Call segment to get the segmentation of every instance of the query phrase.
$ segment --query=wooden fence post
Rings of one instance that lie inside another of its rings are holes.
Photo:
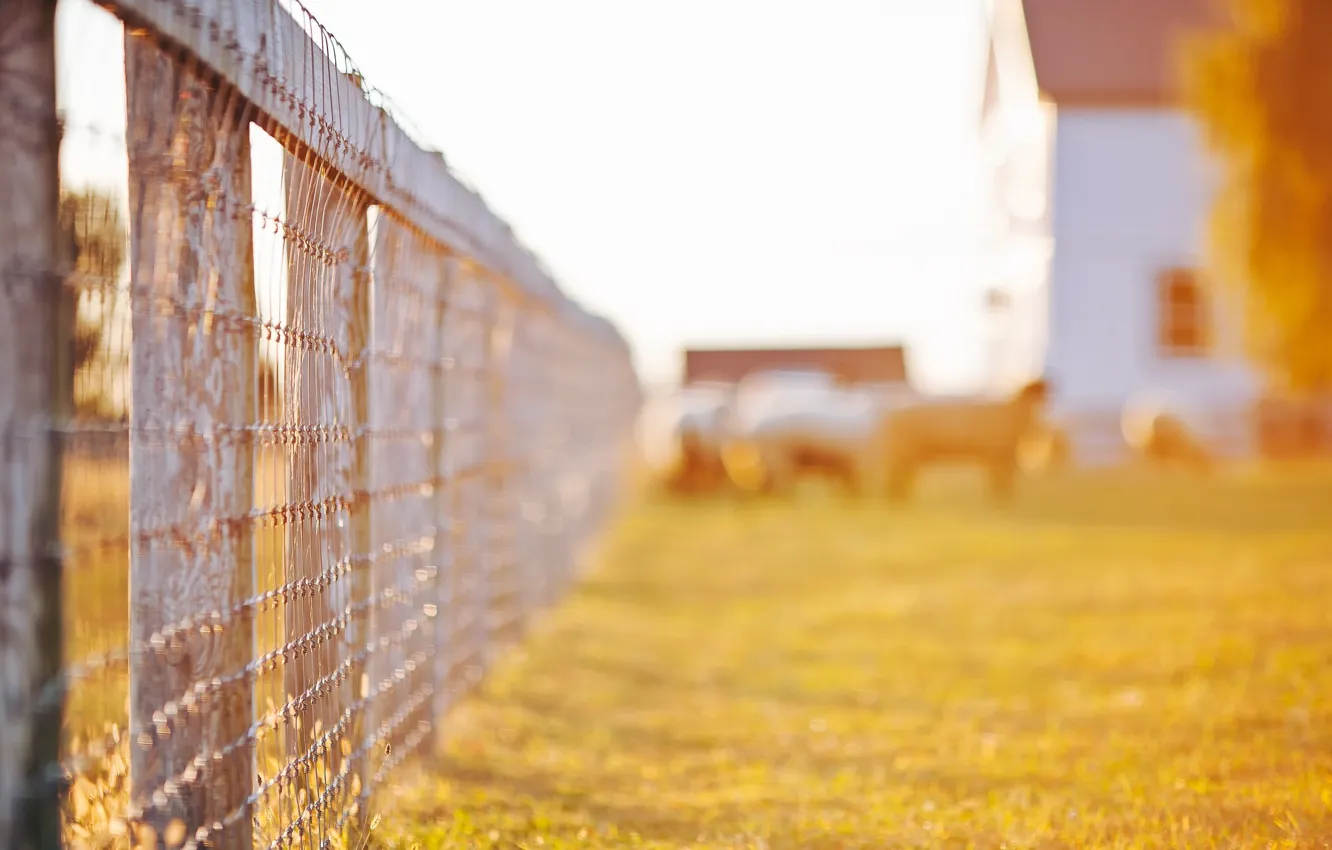
[[[478,282],[470,262],[453,256],[446,261],[448,272],[446,322],[442,340],[447,359],[444,381],[444,460],[447,469],[444,509],[448,518],[448,545],[447,608],[440,624],[444,630],[447,697],[451,703],[469,691],[479,673],[480,652],[484,645],[485,616],[482,579],[479,572],[480,532],[478,491],[485,485],[476,468],[485,459],[477,456],[478,428],[480,424],[478,391],[483,390],[479,378],[483,366],[481,309]],[[444,735],[442,729],[436,739],[442,742]]]
[[[459,647],[454,656],[460,694],[469,692],[484,675],[489,644],[489,607],[492,592],[488,572],[490,535],[489,520],[490,469],[488,454],[488,434],[492,419],[488,403],[491,362],[489,341],[492,323],[490,294],[474,262],[468,259],[456,262],[452,301],[456,312],[453,328],[458,361],[452,389],[454,424],[452,455],[454,459],[453,508],[457,611],[452,634]]]
[[[511,369],[510,354],[514,328],[514,307],[492,279],[484,278],[490,290],[488,297],[492,307],[486,342],[487,355],[486,438],[484,453],[489,473],[486,477],[485,546],[485,566],[488,611],[486,635],[485,670],[489,670],[511,636],[511,631],[503,609],[514,604],[512,586],[515,523],[512,482],[515,478],[510,433],[512,424],[507,396]]]
[[[253,442],[244,426],[254,420],[257,341],[250,320],[256,315],[250,197],[249,126],[232,91],[211,88],[147,37],[128,34],[125,41],[130,165],[132,351],[131,455],[131,640],[151,650],[135,655],[131,671],[131,729],[142,733],[132,740],[131,777],[135,809],[162,841],[172,820],[182,820],[189,837],[201,826],[226,823],[209,837],[214,847],[250,848],[252,815],[246,809],[253,773],[253,677],[246,668],[253,656],[253,630],[247,613],[237,606],[253,594]],[[221,628],[173,628],[173,624],[220,612]]]
[[[57,217],[60,130],[56,110],[54,0],[10,0],[0,5],[0,846],[26,850],[58,849],[62,793],[49,772],[58,763],[63,700],[58,699],[35,713],[36,692],[59,675],[62,655],[62,560],[59,549],[61,459],[58,433],[50,426],[67,416],[72,405],[71,299],[64,293],[60,278]]]
[[[436,481],[439,466],[435,436],[440,327],[440,267],[446,265],[443,250],[390,213],[378,215],[372,235],[371,381],[367,422],[370,439],[368,487],[383,503],[375,508],[371,531],[372,583],[377,598],[382,592],[404,592],[377,612],[375,637],[382,640],[369,669],[372,684],[394,690],[376,709],[372,725],[387,732],[385,745],[401,746],[415,736],[414,724],[430,714],[433,704],[417,706],[403,716],[400,709],[433,681],[434,661],[428,657],[434,637],[429,605],[437,605],[443,537],[436,508],[443,490]]]
[[[338,285],[350,293],[349,350],[354,366],[349,372],[351,405],[349,423],[353,430],[350,490],[355,493],[350,512],[350,537],[347,550],[352,566],[342,604],[351,606],[369,602],[373,594],[373,524],[371,434],[364,430],[370,422],[370,399],[374,390],[371,364],[373,284],[368,267],[370,259],[367,206],[352,200],[356,228],[351,235],[351,272]],[[354,706],[369,696],[375,684],[369,673],[369,659],[360,657],[377,637],[377,610],[373,607],[349,618],[343,647],[352,661],[346,685],[338,691],[343,695],[336,709],[323,714],[334,717],[343,708]],[[357,761],[355,754],[373,732],[373,712],[366,706],[353,712],[344,735],[354,756],[350,765],[356,809],[349,821],[355,829],[360,829],[368,818],[359,801],[370,798],[373,757],[368,751]]]
[[[457,565],[454,558],[452,502],[454,489],[451,439],[447,430],[452,406],[449,401],[450,378],[455,373],[449,358],[449,345],[453,275],[458,263],[453,257],[441,256],[434,292],[434,344],[432,351],[435,366],[430,383],[430,397],[433,403],[430,413],[430,469],[436,481],[432,508],[434,532],[434,628],[429,632],[434,644],[433,682],[437,693],[429,713],[434,725],[434,741],[439,742],[442,719],[453,703],[453,694],[449,692],[453,684],[452,658],[453,596],[456,585]],[[436,754],[436,747],[430,747],[428,754]]]
[[[284,607],[286,643],[309,637],[309,645],[284,658],[285,699],[298,701],[294,712],[300,727],[286,740],[289,759],[306,759],[296,783],[312,802],[328,792],[343,763],[342,743],[348,742],[352,757],[344,791],[335,795],[351,805],[369,792],[363,755],[357,756],[366,742],[364,711],[355,711],[327,749],[315,743],[338,723],[344,710],[366,696],[370,687],[362,654],[373,635],[372,611],[362,607],[344,621],[345,633],[332,632],[349,607],[365,604],[370,597],[370,529],[368,437],[362,430],[368,420],[370,307],[368,200],[312,157],[287,153],[284,158],[287,274],[284,409],[285,424],[298,434],[289,453],[286,582],[309,581],[311,589]],[[353,659],[339,681],[321,686],[348,658]],[[349,438],[314,436],[340,426],[349,429]],[[359,810],[351,821],[353,829],[365,813]],[[345,371],[339,354],[350,358]]]

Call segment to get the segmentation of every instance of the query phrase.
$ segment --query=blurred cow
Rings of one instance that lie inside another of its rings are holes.
[[[1055,423],[1044,421],[1034,425],[1028,434],[1021,441],[1019,449],[1020,467],[1024,472],[1039,473],[1057,473],[1068,469],[1073,464],[1073,457],[1071,439],[1067,428]]]
[[[1213,466],[1213,456],[1204,444],[1198,431],[1189,424],[1190,414],[1184,406],[1161,397],[1145,396],[1130,401],[1125,407],[1121,421],[1122,434],[1130,449],[1137,458],[1160,465],[1181,465],[1197,472],[1208,472]]]
[[[702,383],[682,388],[644,414],[647,421],[643,430],[644,453],[654,476],[670,490],[679,493],[712,492],[727,482],[720,452],[732,390],[728,384]]]
[[[1009,398],[1001,400],[932,400],[905,405],[885,414],[880,431],[881,450],[886,457],[888,494],[893,501],[901,502],[909,499],[917,473],[922,467],[947,462],[969,462],[985,466],[989,474],[991,496],[997,501],[1007,501],[1012,497],[1019,460],[1019,447],[1040,423],[1050,390],[1046,380],[1036,380],[1025,385]]]
[[[842,386],[826,373],[814,371],[776,371],[749,377],[737,389],[736,403],[722,458],[731,481],[748,492],[788,493],[801,479],[812,475],[834,479],[852,496],[879,487],[884,462],[875,442],[882,410],[896,399],[891,387],[886,392]]]

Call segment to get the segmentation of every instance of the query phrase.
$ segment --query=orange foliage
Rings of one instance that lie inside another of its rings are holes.
[[[1220,280],[1235,286],[1246,309],[1248,341],[1252,352],[1278,383],[1297,391],[1332,388],[1332,196],[1332,28],[1332,4],[1326,0],[1229,0],[1235,26],[1192,42],[1185,54],[1186,88],[1190,105],[1200,120],[1208,147],[1223,166],[1223,184],[1211,217],[1210,257]]]

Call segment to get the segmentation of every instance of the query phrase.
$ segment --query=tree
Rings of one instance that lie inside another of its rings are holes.
[[[1234,26],[1196,39],[1185,52],[1186,97],[1201,124],[1206,144],[1221,164],[1223,181],[1210,221],[1209,254],[1216,279],[1233,288],[1245,310],[1248,348],[1278,383],[1298,392],[1332,388],[1332,50],[1332,3],[1327,0],[1229,0]]]
[[[271,357],[260,356],[258,360],[259,372],[257,392],[257,413],[261,421],[270,422],[276,422],[280,420],[283,408],[281,395],[282,389],[276,364]]]
[[[59,210],[60,225],[78,296],[74,332],[74,369],[76,375],[95,367],[101,353],[107,324],[114,320],[111,297],[116,290],[125,260],[127,235],[115,197],[93,189],[62,193]],[[110,402],[101,390],[102,381],[84,382],[91,390],[78,393],[75,402],[79,413],[95,416],[111,416]]]
[[[104,344],[108,332],[118,323],[128,323],[128,317],[115,303],[127,254],[127,232],[123,223],[119,205],[114,197],[94,189],[62,193],[59,210],[61,229],[78,299],[74,332],[74,372],[86,375],[97,369],[124,372],[124,362]],[[106,393],[109,381],[94,379],[76,383],[76,411],[85,416],[116,419],[126,415]],[[266,421],[276,421],[281,412],[279,373],[271,357],[261,357],[258,361],[258,404]]]

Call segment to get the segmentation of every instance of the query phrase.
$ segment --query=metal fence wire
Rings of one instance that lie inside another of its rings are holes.
[[[556,599],[609,519],[623,484],[640,393],[626,343],[611,325],[574,305],[476,194],[399,129],[331,36],[297,4],[272,0],[105,0],[9,0],[0,6],[0,847],[334,847],[363,832],[375,790],[396,766],[430,742],[443,716],[539,609]]]

